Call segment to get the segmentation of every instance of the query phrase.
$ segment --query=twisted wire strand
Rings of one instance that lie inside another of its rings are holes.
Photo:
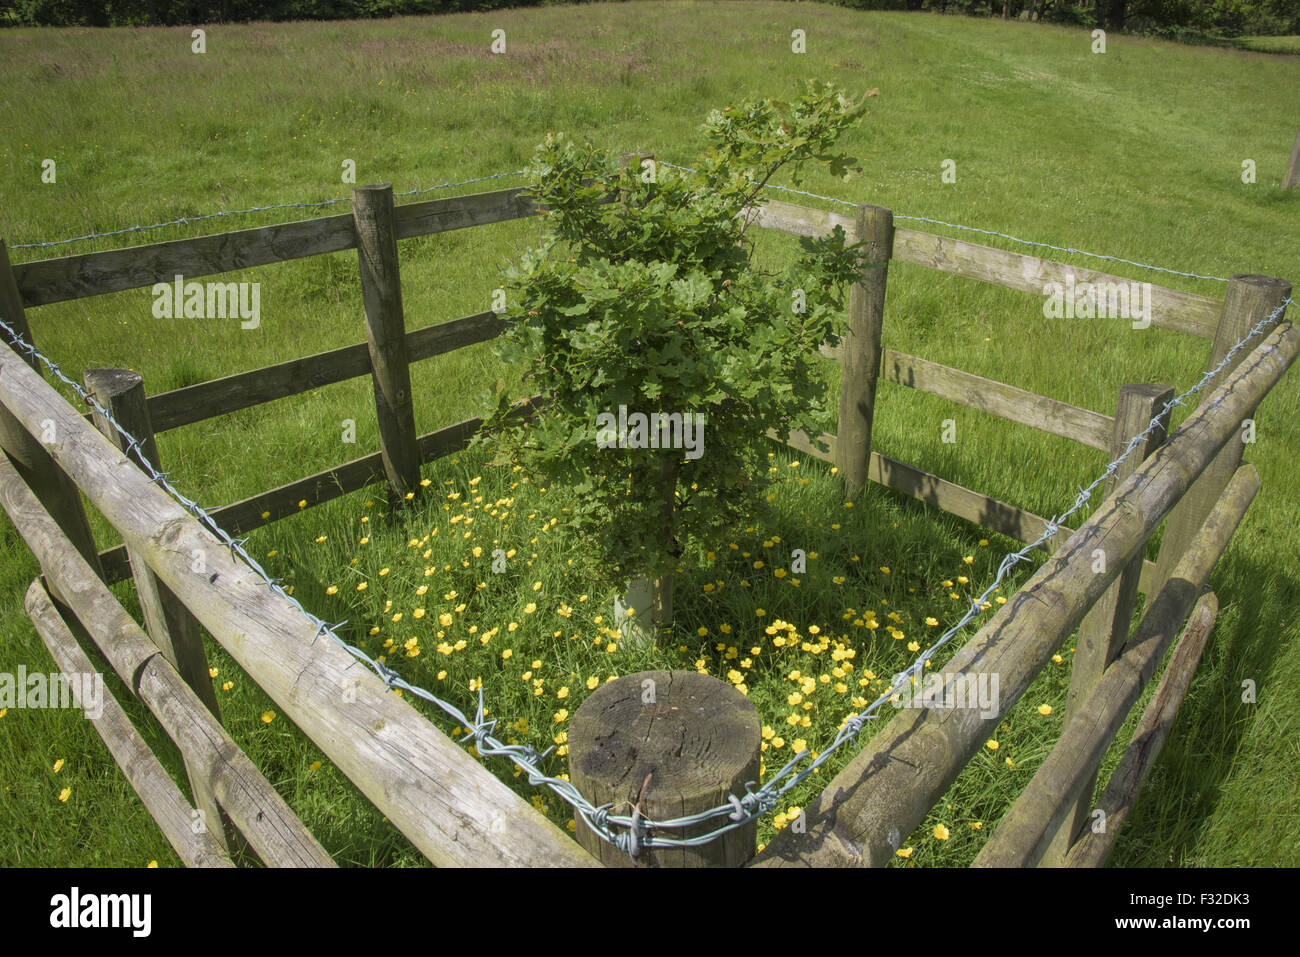
[[[566,802],[600,838],[635,858],[644,847],[699,847],[774,810],[783,797],[823,765],[840,748],[855,739],[883,705],[921,675],[930,659],[983,610],[991,607],[988,600],[1018,563],[1029,560],[1030,553],[1059,533],[1062,523],[1090,501],[1093,491],[1110,477],[1152,431],[1165,425],[1170,411],[1204,389],[1246,344],[1277,320],[1292,302],[1289,297],[1266,318],[1260,321],[1228,351],[1221,362],[1203,375],[1197,383],[1168,402],[1089,486],[1080,489],[1073,506],[1045,523],[1043,534],[1033,542],[1004,556],[994,579],[978,597],[971,599],[963,616],[895,677],[889,688],[861,711],[845,718],[832,742],[814,757],[807,749],[796,754],[757,791],[754,782],[746,782],[744,796],[728,795],[728,803],[694,814],[658,821],[645,820],[635,808],[631,815],[614,815],[610,804],[595,806],[567,780],[546,774],[538,766],[553,749],[538,753],[532,746],[504,744],[493,735],[497,719],[486,720],[481,684],[477,709],[472,720],[458,707],[403,679],[400,674],[340,637],[335,630],[347,622],[330,624],[307,610],[245,550],[245,539],[233,539],[199,504],[180,493],[167,477],[137,456],[150,478],[204,524],[221,543],[255,572],[265,585],[299,609],[317,628],[313,641],[325,634],[370,669],[390,688],[399,689],[431,703],[468,730],[463,742],[473,739],[479,756],[505,757],[525,772],[532,787],[545,786]],[[91,394],[61,372],[60,368],[0,318],[0,324],[14,347],[36,358],[106,419],[128,444],[127,454],[140,445]],[[1190,278],[1227,281],[1221,277],[1184,272],[922,217],[896,216],[1000,237],[1020,243],[1118,262]],[[11,248],[55,245],[236,213],[227,212],[48,243],[25,244]],[[662,836],[659,832],[685,829],[724,817],[730,822],[703,834],[685,838]],[[409,195],[518,175],[524,171],[508,172],[394,194]],[[854,203],[788,187],[767,187],[849,206]],[[285,204],[236,212],[339,203],[342,199],[313,204]],[[699,171],[660,161],[660,165],[689,172]]]

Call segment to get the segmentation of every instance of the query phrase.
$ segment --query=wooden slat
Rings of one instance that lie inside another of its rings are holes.
[[[194,813],[188,802],[110,692],[105,688],[102,693],[102,711],[99,717],[89,717],[113,758],[163,834],[187,867],[235,867],[207,830],[193,831]],[[26,609],[33,624],[62,673],[66,675],[88,675],[96,670],[77,643],[38,579],[33,581],[26,595]]]
[[[521,195],[523,188],[518,187],[461,196],[416,202],[396,207],[395,214],[397,239],[404,239],[528,217],[536,214],[537,210],[533,202]]]
[[[157,433],[369,374],[370,362],[367,343],[360,343],[154,395],[149,398],[150,415]],[[507,325],[497,314],[489,311],[459,318],[409,332],[406,337],[410,361],[414,362],[495,338]]]
[[[972,864],[978,867],[1024,867],[1037,865],[1061,825],[1080,797],[1090,800],[1094,771],[1166,652],[1179,633],[1215,566],[1259,489],[1259,475],[1251,464],[1239,468],[1210,517],[1142,618],[1120,657],[1107,668],[1036,773],[1005,815]],[[1189,624],[1188,628],[1209,627],[1215,616],[1203,607],[1200,621]]]
[[[1127,820],[1173,726],[1181,703],[1186,694],[1209,639],[1218,611],[1217,595],[1210,591],[1200,598],[1153,695],[1135,729],[1131,741],[1109,779],[1095,810],[1102,810],[1104,826],[1096,828],[1089,827],[1070,850],[1065,862],[1066,867],[1103,867],[1123,825]]]
[[[147,245],[28,262],[14,267],[25,305],[35,306],[174,281],[179,273],[186,281],[204,276],[355,248],[355,235],[351,213]]]
[[[276,704],[421,852],[438,866],[592,866],[595,862],[573,840],[547,820],[335,642],[321,637],[318,626],[290,599],[263,584],[230,550],[83,420],[68,403],[30,368],[17,362],[0,377],[0,400],[30,432],[39,433],[47,418],[55,424],[48,452],[129,545],[145,556],[154,572],[188,607],[208,631]],[[195,572],[195,552],[204,558],[202,573]]]
[[[145,703],[180,749],[188,764],[210,786],[219,803],[267,866],[334,866],[330,857],[232,739],[213,715],[75,551],[7,461],[0,461],[0,500],[8,514],[77,619],[74,626],[85,630],[129,688]],[[208,815],[205,827],[215,833],[222,823]]]
[[[928,360],[885,348],[881,375],[887,381],[938,396],[1014,422],[1067,438],[1104,451],[1108,450],[1113,417]],[[822,346],[822,356],[838,360],[841,349]]]
[[[899,229],[896,235],[894,256],[899,260],[1042,296],[1048,283],[1064,284],[1067,275],[1073,275],[1075,283],[1128,283],[1132,280],[1084,268],[914,230]],[[1153,326],[1171,329],[1204,338],[1214,338],[1223,302],[1213,298],[1166,288],[1151,284],[1151,322]]]
[[[910,229],[898,228],[894,234],[893,259],[995,284],[1041,296],[1047,283],[1064,283],[1066,274],[1072,274],[1077,282],[1104,282],[1127,283],[1131,280],[1084,268]],[[1151,325],[1172,329],[1205,338],[1214,338],[1223,301],[1152,284]],[[749,213],[756,225],[800,236],[817,237],[827,235],[837,224],[852,234],[854,219],[849,216],[776,201],[771,201]]]
[[[762,206],[746,208],[745,214],[754,225],[790,234],[813,238],[826,236],[837,226],[842,227],[848,237],[852,237],[856,226],[856,217],[768,199]],[[895,229],[895,240],[904,233],[909,230]],[[899,258],[895,250],[894,258]]]
[[[944,667],[950,675],[999,674],[999,707],[987,712],[969,709],[904,709],[878,731],[808,809],[804,834],[781,831],[755,861],[760,864],[806,866],[854,863],[880,866],[893,860],[896,850],[942,796],[1093,605],[1194,480],[1238,430],[1243,410],[1255,406],[1278,382],[1300,352],[1300,330],[1288,322],[1269,336],[1213,395],[1185,421],[1169,442],[1143,463],[1029,579],[1016,595],[996,612]],[[1110,560],[1104,572],[1093,572],[1093,551],[1103,545]]]
[[[870,480],[938,508],[945,512],[1027,544],[1036,540],[1046,527],[1046,520],[1029,511],[966,488],[918,468],[872,452],[868,475]],[[802,431],[793,431],[788,445],[801,452],[832,463],[837,437],[823,432],[819,438],[830,446],[832,453],[823,453],[814,447]],[[1055,542],[1062,541],[1072,533],[1068,527],[1062,526],[1055,540],[1050,540],[1040,547],[1051,552]],[[768,429],[767,436],[780,440],[775,431]]]

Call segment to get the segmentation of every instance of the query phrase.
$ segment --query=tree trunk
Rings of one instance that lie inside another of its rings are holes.
[[[676,540],[676,498],[677,480],[680,467],[680,451],[660,452],[657,458],[656,483],[660,503],[665,550],[675,558],[681,555],[681,546]],[[654,584],[653,623],[658,627],[671,625],[673,614],[673,592],[675,569],[669,569],[666,573],[656,578]]]

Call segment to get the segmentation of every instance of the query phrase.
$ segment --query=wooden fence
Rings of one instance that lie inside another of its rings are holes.
[[[269,865],[330,865],[330,859],[222,728],[199,629],[204,628],[392,822],[435,864],[578,866],[598,863],[332,642],[293,604],[260,584],[220,541],[146,476],[107,423],[76,412],[25,357],[0,368],[0,500],[43,568],[27,595],[27,611],[61,669],[90,671],[80,644],[93,643],[168,731],[183,755],[194,800],[184,797],[113,702],[95,724],[134,787],[186,864],[229,865],[231,850],[248,848]],[[1132,744],[1099,805],[1116,825],[1126,817],[1204,646],[1217,606],[1199,594],[1259,485],[1233,435],[1296,357],[1300,334],[1284,321],[1210,383],[1215,391],[1171,438],[1153,434],[1107,485],[1107,498],[1078,530],[1060,529],[1048,561],[957,655],[946,672],[997,671],[1008,709],[1071,633],[1081,629],[1062,741],[997,830],[977,863],[1098,864],[1105,859],[1115,828],[1093,835],[1086,828],[1099,758],[1189,613],[1192,621]],[[505,322],[489,311],[408,332],[402,305],[398,244],[402,239],[533,216],[537,209],[515,188],[394,207],[389,185],[357,188],[351,213],[195,238],[11,265],[0,242],[0,316],[30,343],[29,307],[356,248],[368,341],[146,397],[140,377],[117,369],[88,372],[86,385],[141,444],[135,455],[160,468],[153,435],[367,374],[374,382],[380,449],[215,510],[215,522],[234,536],[382,480],[398,501],[418,491],[419,465],[465,447],[483,422],[476,417],[416,435],[408,366],[498,336]],[[839,434],[822,436],[832,451],[823,454],[797,433],[789,445],[838,464],[850,489],[870,480],[1028,544],[1043,535],[1044,518],[873,451],[872,419],[879,380],[920,390],[1117,455],[1172,393],[1161,386],[1125,385],[1114,416],[1086,409],[881,346],[888,264],[906,262],[1039,295],[1048,282],[1128,282],[1102,273],[895,226],[889,210],[860,205],[854,218],[774,201],[751,212],[759,226],[803,236],[821,236],[838,225],[870,243],[872,263],[850,294],[848,335],[827,356],[843,363]],[[971,712],[903,711],[863,748],[809,809],[804,833],[786,829],[756,860],[756,864],[886,863],[988,735],[989,721]],[[1224,301],[1153,286],[1152,324],[1213,341],[1210,365],[1289,296],[1290,284],[1259,276],[1233,276]],[[123,536],[121,547],[96,551],[78,489]],[[145,627],[132,620],[106,587],[130,576],[136,581]],[[1144,562],[1146,541],[1166,516],[1170,519],[1158,562]],[[736,863],[752,855],[732,835],[725,851],[696,863]],[[1147,594],[1147,611],[1129,637],[1137,591]],[[1106,573],[1092,571],[1097,547],[1107,555]],[[212,825],[195,834],[190,822],[199,812]]]

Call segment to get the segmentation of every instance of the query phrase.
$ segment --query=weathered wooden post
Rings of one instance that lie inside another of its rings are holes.
[[[58,467],[40,441],[23,427],[8,410],[0,406],[0,445],[8,453],[24,482],[34,490],[42,504],[96,573],[102,577],[102,569],[90,527],[75,484]],[[33,344],[22,300],[4,242],[0,239],[0,318],[10,325],[28,344]],[[40,375],[44,372],[36,358],[22,354],[21,358]],[[2,365],[15,359],[7,353],[0,353],[0,375],[4,375]],[[0,340],[9,345],[9,338],[0,331]]]
[[[383,463],[388,480],[390,501],[400,503],[419,489],[420,459],[415,426],[395,227],[391,184],[378,184],[354,188],[353,201],[360,274]]]
[[[847,332],[841,343],[842,379],[837,436],[837,463],[845,489],[851,492],[864,486],[868,478],[875,399],[881,364],[881,345],[888,261],[892,257],[894,230],[892,210],[859,204],[854,241],[865,241],[866,264],[860,280],[850,290]]]
[[[1068,727],[1106,669],[1115,660],[1128,638],[1144,560],[1143,550],[1139,552],[1081,622],[1073,662],[1063,727]],[[1175,395],[1175,389],[1163,385],[1125,384],[1120,391],[1110,450],[1112,460],[1124,452],[1133,438],[1147,429],[1151,421]],[[1075,836],[1086,822],[1091,805],[1092,789],[1089,785],[1072,813],[1068,815],[1043,859],[1043,866],[1062,866]],[[1140,442],[1104,484],[1104,495],[1108,495],[1166,440],[1169,422],[1168,417]],[[1102,573],[1109,557],[1104,554],[1093,558],[1094,568],[1099,561]]]
[[[1289,189],[1300,186],[1300,130],[1298,130],[1295,138],[1290,156],[1288,167],[1281,184],[1281,189]]]
[[[682,817],[725,804],[729,794],[744,795],[746,782],[758,782],[761,748],[761,724],[755,707],[743,694],[719,679],[689,671],[652,671],[625,676],[602,686],[576,710],[568,734],[571,782],[596,806],[613,802],[612,814],[630,815],[636,807],[647,822]],[[755,854],[757,822],[751,822],[699,847],[640,849],[636,865],[666,867],[740,867]],[[576,837],[582,846],[608,866],[634,866],[627,854],[597,836],[576,813]],[[662,837],[684,838],[704,834],[731,823],[723,816],[689,828],[655,833]]]
[[[1172,511],[1167,521],[1150,593],[1157,594],[1203,524],[1242,460],[1244,448],[1244,435],[1240,434],[1229,442]],[[1255,325],[1272,314],[1291,295],[1292,287],[1286,280],[1256,275],[1234,275],[1230,279],[1219,324],[1213,344],[1208,368],[1214,368]],[[1270,326],[1261,335],[1241,349],[1234,358],[1205,388],[1202,394],[1208,395],[1220,385],[1274,326]],[[1274,321],[1274,325],[1286,318],[1282,312]],[[1251,407],[1244,418],[1253,417],[1255,409]]]
[[[218,721],[221,715],[198,622],[181,601],[160,581],[137,550],[126,548],[146,629],[150,638]],[[136,451],[128,455],[143,469],[142,461],[160,471],[160,460],[150,420],[141,374],[123,369],[93,369],[84,371],[83,378],[87,390],[138,443]],[[192,768],[190,759],[183,753],[196,807],[202,811],[213,837],[225,852],[242,847],[243,841],[221,811],[210,782]],[[96,427],[118,448],[127,453],[128,440],[98,411],[93,412]],[[205,574],[204,566],[191,564],[197,576]],[[191,556],[201,564],[202,556]]]

